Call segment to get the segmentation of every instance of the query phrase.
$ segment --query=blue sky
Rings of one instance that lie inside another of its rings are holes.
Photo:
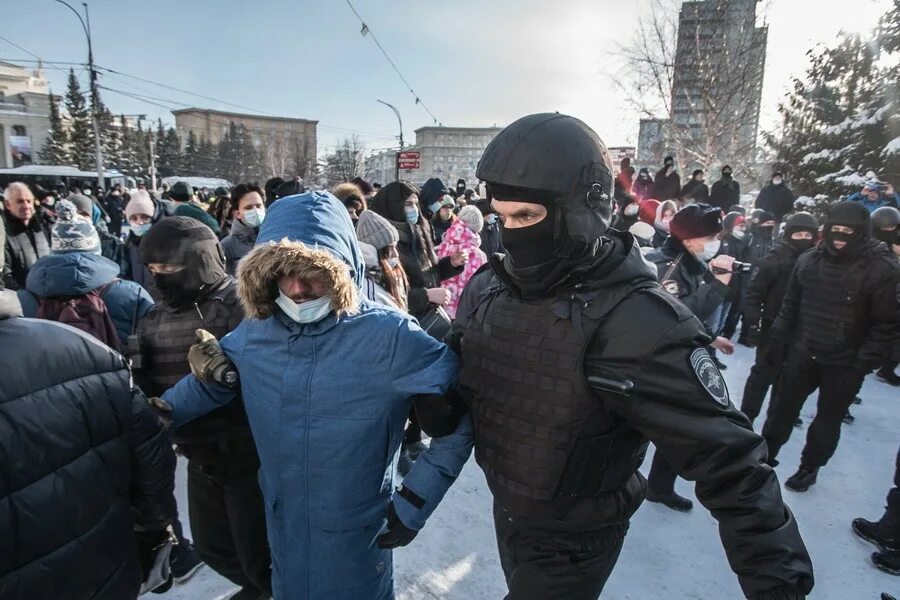
[[[413,129],[432,123],[369,38],[360,36],[360,24],[344,0],[91,0],[90,5],[96,64],[269,113],[320,120],[320,154],[351,130],[359,132],[368,149],[389,147],[397,130],[395,115],[375,99],[390,101],[401,110],[407,143],[414,141]],[[578,116],[595,128],[608,145],[635,144],[637,136],[637,116],[628,112],[609,78],[614,74],[607,52],[630,39],[633,24],[648,0],[404,0],[351,0],[426,105],[445,126],[500,126],[531,112],[557,110]],[[776,105],[792,74],[803,72],[806,50],[816,43],[832,41],[840,28],[863,30],[875,22],[888,0],[768,0],[769,43],[763,99],[763,124],[772,125]],[[74,15],[54,0],[0,0],[0,35],[48,61],[80,61],[87,55],[84,37]],[[242,110],[110,74],[101,80],[106,86],[185,105]],[[141,113],[173,123],[172,115],[163,108],[110,92],[103,92],[107,103],[116,113]],[[57,94],[64,91],[65,73],[47,67],[46,74]],[[0,39],[0,59],[32,58]]]

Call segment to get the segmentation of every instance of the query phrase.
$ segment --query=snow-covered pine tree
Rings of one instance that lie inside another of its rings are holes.
[[[167,177],[181,174],[179,171],[181,154],[180,142],[173,128],[167,130],[163,125],[161,119],[159,119],[155,133],[156,141],[156,152],[157,156],[156,167],[160,177]]]
[[[183,154],[183,159],[182,164],[185,175],[194,175],[198,173],[198,142],[193,130],[190,130],[188,134]]]
[[[70,69],[67,90],[65,97],[65,106],[69,121],[69,146],[71,163],[81,169],[92,171],[95,167],[95,154],[93,142],[91,117],[87,101],[81,90],[80,85],[72,69]]]
[[[55,165],[70,165],[72,161],[69,151],[68,144],[68,132],[62,120],[59,109],[58,103],[60,98],[53,95],[51,90],[49,94],[50,112],[50,128],[49,135],[44,144],[39,154],[41,160],[44,164]]]
[[[181,145],[181,141],[174,127],[169,127],[166,132],[166,148],[170,153],[170,166],[174,175],[186,175],[184,167],[184,158]]]

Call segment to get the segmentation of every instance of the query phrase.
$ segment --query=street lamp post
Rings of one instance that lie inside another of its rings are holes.
[[[90,79],[91,96],[92,106],[91,115],[95,149],[95,164],[98,188],[103,188],[103,161],[97,111],[98,102],[97,93],[97,76],[93,61],[92,44],[88,6],[86,2],[82,3],[85,11],[86,23],[79,12],[69,4],[63,0],[54,0],[67,7],[77,16],[86,36],[88,47],[88,64]]]
[[[400,150],[402,151],[404,146],[402,121],[401,116],[397,108],[391,104],[379,99],[376,101],[385,105],[392,109],[398,120],[400,132],[399,136]],[[395,165],[395,180],[400,180],[400,153],[398,152],[396,156]]]

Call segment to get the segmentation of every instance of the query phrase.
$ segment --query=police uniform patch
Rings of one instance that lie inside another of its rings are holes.
[[[700,347],[691,352],[689,360],[692,368],[696,376],[703,387],[715,401],[724,407],[730,406],[730,398],[724,378],[719,370],[716,366],[706,348]]]
[[[678,282],[674,280],[669,279],[662,282],[661,285],[665,291],[674,296],[678,298],[680,291],[680,287]]]

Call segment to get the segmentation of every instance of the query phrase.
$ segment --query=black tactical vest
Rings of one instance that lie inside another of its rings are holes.
[[[468,398],[475,432],[475,454],[497,503],[516,514],[540,519],[593,520],[590,504],[582,501],[620,489],[633,475],[642,462],[647,443],[633,428],[612,418],[585,379],[583,369],[584,354],[606,316],[620,301],[641,287],[626,284],[590,294],[531,301],[520,300],[499,283],[488,290],[466,324],[462,342],[463,369],[459,378]]]
[[[197,329],[205,329],[220,339],[234,329],[243,320],[243,313],[238,299],[236,282],[231,277],[195,305],[176,309],[160,303],[141,320],[138,326],[142,353],[141,375],[149,384],[148,394],[158,395],[170,388],[191,372],[187,357]],[[188,458],[205,463],[215,463],[217,454],[246,450],[252,446],[252,438],[242,401],[238,399],[175,430],[174,440]]]

